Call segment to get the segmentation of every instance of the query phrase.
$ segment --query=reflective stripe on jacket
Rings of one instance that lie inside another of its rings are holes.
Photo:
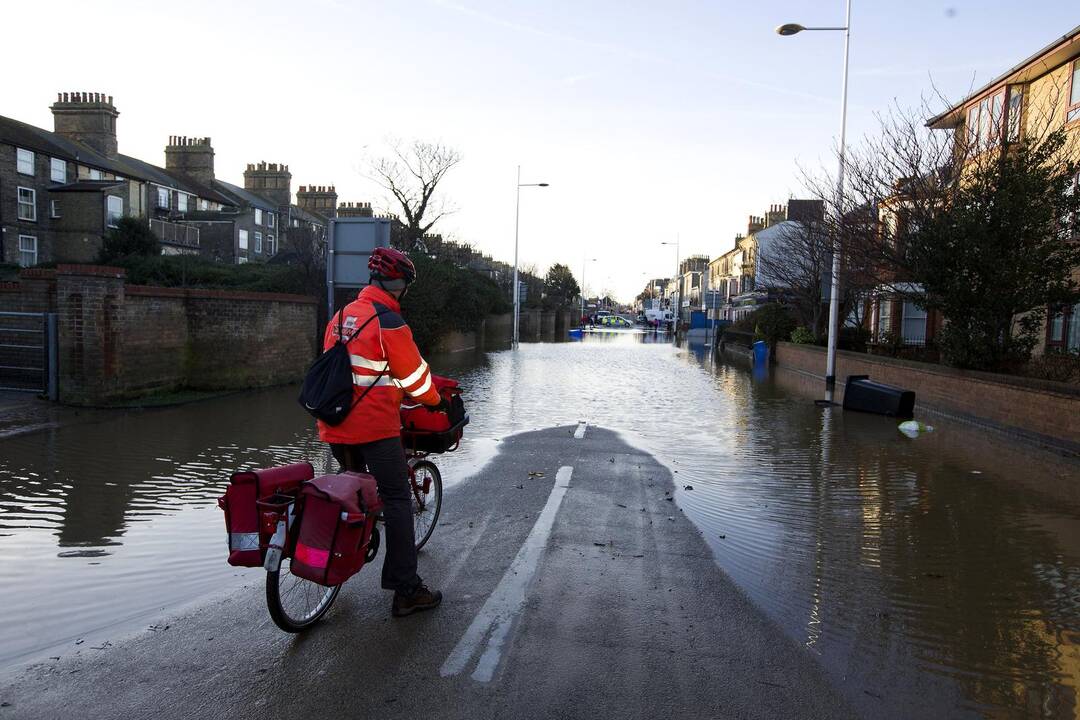
[[[370,388],[363,400],[358,403],[340,425],[330,427],[318,421],[320,438],[327,442],[354,444],[371,442],[400,435],[400,405],[406,393],[414,400],[427,405],[437,405],[441,397],[432,382],[430,369],[416,347],[411,331],[400,314],[400,304],[391,294],[375,286],[367,286],[343,311],[342,334],[347,338],[377,312],[382,313],[348,343],[354,382],[354,399]],[[328,323],[324,336],[324,350],[330,347],[338,340],[338,318],[336,314]]]

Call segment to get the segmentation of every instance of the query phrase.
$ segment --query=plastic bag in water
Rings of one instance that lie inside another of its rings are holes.
[[[914,438],[924,433],[932,432],[934,428],[919,421],[909,420],[899,424],[898,429],[901,433],[910,438]]]

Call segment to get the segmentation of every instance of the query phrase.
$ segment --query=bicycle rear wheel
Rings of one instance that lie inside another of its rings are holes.
[[[430,538],[440,515],[442,498],[442,485],[441,474],[436,465],[428,460],[420,460],[413,464],[411,481],[413,493],[414,525],[414,534],[418,551]]]
[[[290,573],[291,559],[282,559],[278,572],[267,572],[266,589],[266,599],[268,610],[275,624],[285,632],[298,633],[317,623],[329,609],[336,598],[341,586],[326,587],[294,575]]]

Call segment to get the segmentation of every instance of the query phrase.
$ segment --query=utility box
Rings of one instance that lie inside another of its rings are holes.
[[[873,381],[867,375],[850,375],[846,380],[843,406],[844,410],[852,410],[877,414],[900,418],[913,418],[915,392],[898,387]]]

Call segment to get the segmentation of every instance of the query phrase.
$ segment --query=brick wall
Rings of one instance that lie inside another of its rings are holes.
[[[838,351],[837,356],[837,399],[842,402],[844,383],[848,375],[868,375],[875,380],[915,391],[917,409],[949,415],[1014,434],[1069,452],[1080,453],[1080,388],[1062,383],[955,369],[944,366]],[[826,358],[824,348],[780,342],[775,353],[778,368],[796,371],[820,378],[822,388]]]
[[[241,389],[299,381],[315,354],[316,300],[306,297],[280,294],[127,286],[121,269],[86,265],[60,265],[56,271],[23,270],[17,288],[0,288],[0,308],[33,311],[55,310],[59,315],[60,400],[65,403],[93,405],[152,393],[186,389]]]

